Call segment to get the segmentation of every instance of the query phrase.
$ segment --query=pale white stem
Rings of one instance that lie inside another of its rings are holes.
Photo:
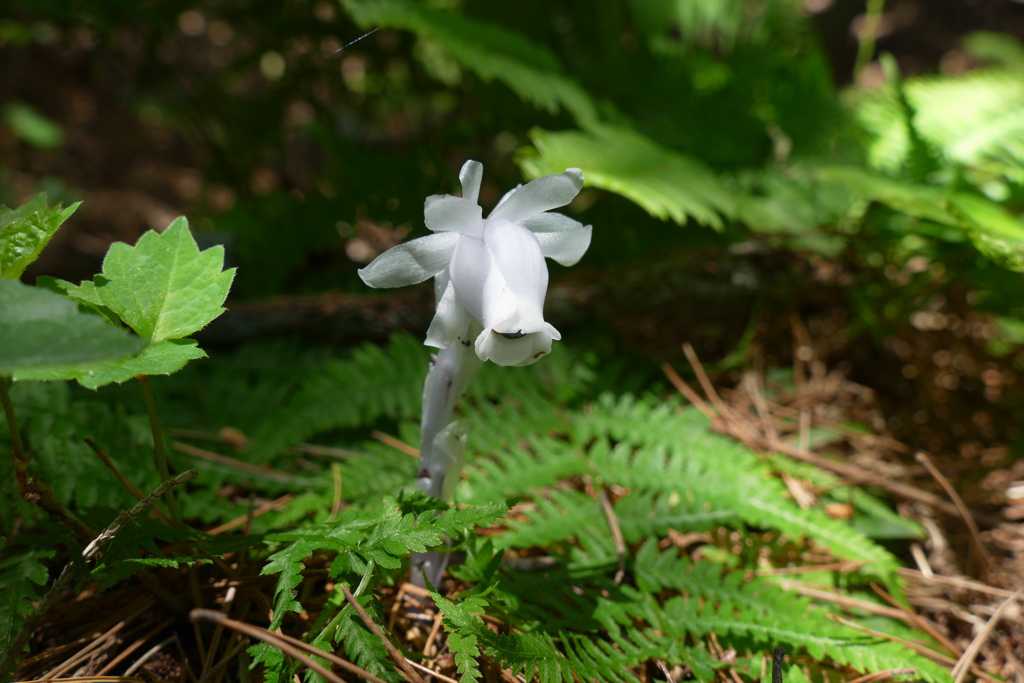
[[[421,436],[420,462],[417,477],[417,486],[427,494],[444,499],[449,498],[461,469],[465,431],[453,418],[455,405],[482,363],[473,351],[467,334],[439,351],[432,363],[424,384]]]
[[[429,495],[446,500],[450,498],[458,481],[464,460],[466,433],[464,424],[453,419],[456,404],[482,363],[472,349],[470,333],[476,334],[479,330],[470,330],[448,346],[440,350],[432,362],[425,381],[422,406],[420,463],[416,482],[418,488]],[[411,558],[412,568],[410,579],[413,584],[424,586],[424,576],[437,587],[448,563],[449,553],[429,551],[424,553],[413,553]]]

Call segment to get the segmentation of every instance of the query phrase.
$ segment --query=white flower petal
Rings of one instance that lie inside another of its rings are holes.
[[[397,287],[423,282],[448,267],[461,234],[455,232],[432,234],[398,245],[381,254],[365,267],[357,272],[366,285],[376,288]]]
[[[485,225],[485,235],[484,242],[496,266],[516,301],[516,319],[509,324],[526,324],[532,327],[538,322],[543,322],[543,305],[548,283],[548,271],[538,239],[534,234],[522,226],[503,219],[488,219]],[[522,331],[530,332],[534,329],[512,329],[497,318],[481,320],[485,327],[491,327],[502,333]]]
[[[455,290],[445,271],[437,276],[436,281],[446,283],[445,289],[437,298],[437,304],[435,314],[428,329],[425,344],[438,348],[444,348],[466,337],[471,319],[470,314],[457,298]]]
[[[504,279],[484,241],[472,237],[462,236],[452,256],[449,272],[458,300],[483,327],[489,327],[515,314],[518,306],[516,297]]]
[[[532,231],[537,237],[544,256],[552,259],[564,266],[571,266],[578,262],[590,246],[592,234],[592,226],[583,224],[560,213],[545,212],[521,222],[520,224]]]
[[[489,360],[499,365],[506,366],[523,366],[532,364],[551,351],[552,340],[560,339],[560,335],[556,329],[549,324],[545,323],[543,329],[514,339],[510,339],[492,330],[484,330],[477,338],[475,345],[475,351],[482,361]]]
[[[501,207],[518,189],[522,187],[521,182],[520,184],[506,192],[500,199],[492,211],[492,216],[497,211],[498,207]]]
[[[472,160],[468,160],[461,169],[460,174],[460,180],[462,188],[462,197],[467,200],[474,203],[478,203],[480,189],[482,181],[483,167],[480,162]]]
[[[568,204],[579,192],[583,185],[583,176],[580,169],[570,168],[560,174],[555,174],[536,179],[515,190],[491,212],[489,218],[503,218],[515,222],[519,222],[543,212]]]
[[[482,209],[476,202],[450,195],[431,195],[425,200],[424,217],[426,226],[431,230],[437,232],[448,231],[461,233],[479,237],[482,230]]]

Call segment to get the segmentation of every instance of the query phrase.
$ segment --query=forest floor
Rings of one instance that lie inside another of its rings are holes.
[[[1020,397],[1024,381],[1012,355],[997,360],[985,350],[992,335],[992,320],[972,309],[969,291],[942,291],[943,312],[923,312],[875,345],[850,337],[848,301],[842,295],[844,263],[818,260],[801,264],[807,298],[782,311],[763,312],[741,369],[707,375],[698,361],[679,350],[689,321],[649,312],[646,323],[618,326],[629,347],[666,362],[665,375],[713,420],[717,429],[760,451],[776,451],[826,469],[850,481],[886,491],[902,515],[922,523],[929,538],[906,548],[904,578],[910,606],[892,605],[910,624],[928,631],[952,653],[981,667],[984,680],[1024,679],[1024,623],[1020,588],[1024,572],[1024,462],[1019,453],[1024,404]],[[57,177],[82,192],[90,208],[87,219],[73,221],[59,233],[33,271],[75,280],[93,275],[111,240],[133,242],[146,228],[166,226],[172,217],[191,210],[199,182],[202,151],[188,148],[173,131],[131,116],[87,87],[59,55],[41,55],[40,99],[57,92],[81,111],[82,126],[67,128],[68,144],[60,150],[25,157],[8,179],[16,195],[24,199],[39,189],[41,176]],[[170,604],[186,587],[145,582],[95,596],[85,593],[53,610],[42,627],[33,658],[23,662],[21,680],[100,675],[117,667],[104,648],[127,649],[118,632],[154,607],[149,590],[165,596]],[[428,296],[421,292],[363,302],[345,297],[345,306],[312,297],[240,304],[258,316],[269,307],[307,306],[317,324],[364,318],[381,306],[404,314],[379,317],[423,322],[411,309]],[[404,647],[431,655],[438,652],[438,615],[403,597],[417,591],[407,584],[387,596],[392,636]],[[924,70],[939,63],[954,48],[956,33],[923,26],[891,45]],[[194,575],[209,605],[228,599],[222,583],[239,572],[217,564]],[[796,391],[766,396],[767,368],[792,367]],[[182,664],[163,653],[149,660],[148,671],[159,679],[178,680]],[[843,431],[843,439],[810,447],[807,433],[821,424]],[[621,310],[606,313],[611,323],[636,314],[628,292],[620,298]],[[440,681],[455,668],[439,654],[431,660]],[[787,482],[795,499],[816,495],[803,481]],[[935,3],[947,9],[929,15],[932,24],[946,14],[955,19],[954,3]],[[250,587],[269,590],[273,580],[255,578]],[[76,643],[59,634],[98,634]],[[868,426],[869,433],[841,427],[850,422]],[[928,36],[943,35],[942,50]],[[1000,3],[965,3],[981,9]]]

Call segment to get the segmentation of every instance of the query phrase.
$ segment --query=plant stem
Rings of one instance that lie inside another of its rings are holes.
[[[454,407],[482,363],[463,340],[458,340],[438,352],[433,360],[425,380],[422,406],[420,462],[416,486],[429,495],[444,499],[449,498],[461,465],[461,453],[450,447],[457,433],[457,426],[453,425]]]
[[[863,22],[860,28],[858,39],[858,48],[854,70],[854,81],[858,78],[863,69],[868,65],[874,53],[878,31],[884,10],[885,0],[868,0]]]
[[[161,481],[168,481],[171,477],[165,447],[165,443],[153,393],[147,375],[137,375],[142,388],[143,395],[149,417],[154,443],[156,465]],[[172,489],[168,488],[164,496],[168,506],[168,510],[174,525],[180,527],[184,526],[176,499]]]
[[[0,401],[2,401],[12,440],[12,447],[11,456],[15,463],[15,468],[17,472],[18,463],[25,463],[25,458],[23,445],[17,423],[12,400],[8,390],[6,377],[0,376]]]
[[[465,452],[465,427],[453,420],[455,405],[482,364],[467,341],[459,338],[447,347],[440,350],[432,361],[424,385],[422,408],[420,458],[416,481],[417,487],[426,494],[445,500],[449,499],[458,480]],[[424,577],[434,586],[438,586],[449,559],[448,553],[433,550],[422,553],[412,553],[410,582],[421,587],[425,586]],[[472,329],[463,334],[465,340],[473,339]]]

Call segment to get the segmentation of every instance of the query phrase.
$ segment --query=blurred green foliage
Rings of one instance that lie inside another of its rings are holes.
[[[1024,232],[1019,217],[1024,179],[1024,48],[1004,34],[969,34],[962,47],[987,67],[959,75],[901,79],[895,66],[883,60],[884,81],[871,87],[836,88],[817,30],[797,0],[637,0],[504,3],[478,0],[317,0],[274,5],[236,0],[216,3],[13,3],[0,31],[8,59],[43,48],[68,50],[90,71],[97,89],[143,119],[170,126],[202,155],[203,189],[193,209],[199,226],[214,226],[240,267],[237,293],[243,297],[329,289],[364,291],[354,268],[408,232],[422,231],[422,198],[455,185],[455,171],[465,158],[479,158],[489,167],[484,202],[497,200],[496,188],[573,165],[582,167],[590,187],[569,210],[597,226],[590,264],[636,263],[656,251],[712,246],[718,250],[753,239],[769,247],[841,260],[856,274],[848,293],[865,329],[878,339],[921,306],[919,298],[884,275],[887,265],[902,270],[911,258],[944,265],[940,270],[982,293],[986,307],[1009,320],[1022,318],[1008,294],[991,269],[1021,269]],[[58,145],[60,122],[15,98],[7,106],[7,124],[25,144]],[[701,233],[700,224],[723,232],[720,238]],[[217,201],[225,187],[234,201]],[[666,230],[664,219],[685,227]]]

